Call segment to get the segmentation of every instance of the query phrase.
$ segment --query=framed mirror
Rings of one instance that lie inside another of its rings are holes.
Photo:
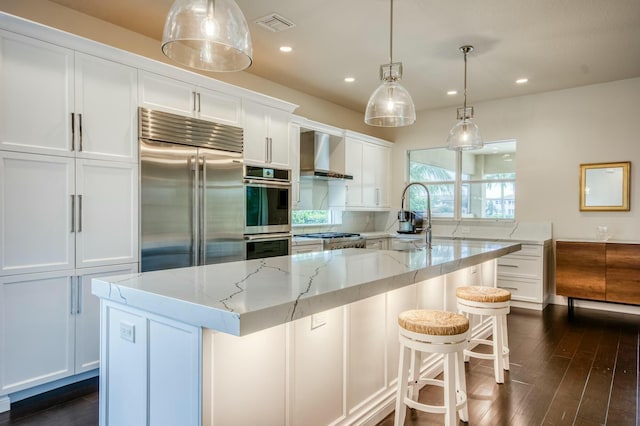
[[[580,164],[580,211],[630,211],[630,162],[617,162],[615,163],[602,163]]]

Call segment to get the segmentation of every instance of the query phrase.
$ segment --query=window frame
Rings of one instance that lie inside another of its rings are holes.
[[[464,151],[455,151],[455,179],[444,181],[414,181],[417,183],[421,183],[427,186],[444,185],[454,185],[453,198],[454,196],[453,211],[453,217],[433,216],[432,220],[443,221],[474,221],[511,222],[515,221],[516,215],[516,195],[517,173],[514,168],[514,178],[484,179],[464,179],[462,171],[463,155]],[[462,216],[463,186],[466,185],[479,184],[484,185],[489,183],[501,184],[508,183],[513,184],[514,193],[513,200],[513,217],[509,218],[493,218],[479,217],[467,218]],[[446,147],[432,147],[428,148],[419,148],[406,150],[405,175],[405,185],[412,183],[410,174],[411,172],[411,152],[416,151],[446,149]],[[517,140],[510,140],[494,141],[485,143],[485,146],[495,144],[511,142],[516,143],[517,148]]]

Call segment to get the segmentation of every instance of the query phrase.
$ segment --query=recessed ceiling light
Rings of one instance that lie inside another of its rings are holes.
[[[514,81],[518,84],[524,84],[528,82],[528,78],[521,78]]]
[[[345,77],[344,80],[345,82],[350,83],[354,82],[355,80],[355,78],[353,77]]]
[[[279,49],[281,52],[288,53],[292,51],[292,47],[288,46],[281,46]]]
[[[447,95],[451,95],[449,96],[456,95],[458,92],[456,90],[449,90],[451,91],[447,91]]]

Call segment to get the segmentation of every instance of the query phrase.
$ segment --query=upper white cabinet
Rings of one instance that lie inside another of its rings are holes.
[[[118,63],[79,53],[34,39],[2,31],[0,35],[0,89],[3,94],[1,102],[0,149],[37,153],[136,162],[137,158],[136,94],[137,80],[135,69]]]
[[[0,121],[0,148],[5,149],[63,155],[69,155],[72,151],[72,128],[71,124],[73,108],[74,72],[74,51],[8,32],[0,31],[0,60]]]
[[[5,151],[0,151],[0,276],[7,275],[60,270],[82,267],[138,262],[138,249],[138,215],[137,164],[82,159]]]
[[[76,53],[75,62],[75,119],[76,123],[74,147],[78,157],[132,162],[137,160],[137,69],[85,54]]]
[[[291,114],[288,112],[249,101],[244,101],[243,105],[244,115],[244,159],[249,162],[285,168],[290,168],[289,121]]]
[[[171,113],[193,117],[210,121],[239,126],[241,125],[241,102],[240,98],[192,84],[146,71],[140,71],[139,75],[140,81],[139,89],[140,105],[146,108],[166,111]]]
[[[344,168],[346,174],[353,176],[353,180],[344,180],[344,195],[340,185],[332,185],[331,205],[356,210],[369,210],[386,209],[390,207],[389,193],[390,185],[390,174],[391,148],[390,143],[363,135],[346,132],[344,143]]]

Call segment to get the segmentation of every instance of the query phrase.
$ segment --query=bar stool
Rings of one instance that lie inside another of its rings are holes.
[[[506,316],[510,311],[511,292],[500,288],[480,286],[469,286],[456,288],[457,304],[458,312],[464,314],[468,319],[472,315],[492,316],[492,326],[493,340],[469,338],[469,346],[464,352],[466,362],[471,357],[494,360],[494,373],[496,383],[504,383],[504,370],[509,370],[509,354]],[[481,353],[470,349],[474,344],[488,345],[493,347],[492,353]]]
[[[434,413],[445,413],[445,425],[457,425],[456,416],[457,411],[462,421],[467,422],[468,416],[464,360],[464,350],[467,346],[469,322],[464,315],[442,311],[410,310],[401,313],[398,317],[400,349],[398,376],[398,386],[395,413],[395,425],[404,425],[406,410],[405,406],[422,411]],[[444,380],[420,378],[420,367],[423,352],[427,353],[442,354],[444,358]],[[429,405],[417,402],[421,385],[439,386],[444,388],[444,406]]]

